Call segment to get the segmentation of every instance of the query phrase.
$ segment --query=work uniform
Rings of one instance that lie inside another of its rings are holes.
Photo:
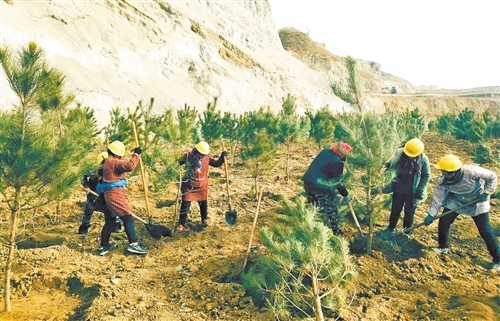
[[[97,195],[93,194],[94,193],[89,192],[86,197],[86,201],[84,207],[84,211],[82,216],[81,223],[78,233],[81,234],[86,234],[88,230],[91,225],[91,218],[96,208]],[[84,188],[88,188],[91,191],[95,193],[96,191],[96,187],[99,181],[99,177],[94,173],[89,173],[82,178],[81,183]]]
[[[126,184],[126,173],[134,170],[139,161],[139,157],[135,152],[128,161],[113,157],[109,157],[104,161],[102,182],[97,189],[102,189],[103,191],[105,205],[109,211],[105,215],[106,222],[101,233],[101,246],[109,246],[109,239],[114,226],[115,219],[117,215],[124,223],[124,229],[127,235],[129,243],[136,243],[138,239],[135,230],[132,214],[132,209],[129,202]]]
[[[202,155],[194,149],[193,150],[185,154],[178,159],[178,165],[186,165],[186,171],[181,183],[182,202],[180,210],[179,225],[185,226],[190,207],[192,200],[199,203],[202,223],[208,216],[208,180],[209,166],[220,167],[225,162],[225,158],[222,154],[218,159],[215,159],[209,155]]]
[[[445,212],[454,211],[440,218],[438,226],[438,238],[439,248],[446,249],[449,247],[449,231],[451,225],[460,214],[471,216],[481,236],[485,242],[494,263],[500,263],[500,254],[499,245],[490,223],[488,213],[490,209],[490,200],[479,201],[468,206],[457,208],[475,200],[480,200],[479,196],[486,192],[489,194],[495,193],[497,186],[497,176],[493,171],[474,165],[464,165],[460,171],[460,178],[448,183],[442,176],[438,179],[434,188],[433,199],[432,203],[427,212],[432,217],[436,216],[442,206]]]
[[[91,219],[95,211],[101,212],[105,214],[105,219],[107,217],[111,219],[108,208],[107,208],[102,195],[99,198],[97,191],[97,186],[100,181],[103,174],[103,163],[101,163],[98,168],[97,173],[90,173],[86,175],[82,178],[81,183],[84,188],[87,188],[91,191],[87,193],[85,206],[84,207],[84,212],[82,216],[82,221],[77,234],[87,234],[89,229],[91,225]],[[113,232],[119,232],[121,228],[120,219],[116,218],[114,224]]]
[[[335,182],[342,176],[344,167],[344,162],[337,153],[330,149],[323,149],[314,159],[304,174],[302,178],[304,184],[304,188],[308,202],[319,207],[324,216],[324,221],[332,230],[337,235],[341,235],[341,219],[336,202],[334,200],[338,191]]]
[[[430,164],[427,156],[423,153],[413,158],[406,155],[403,148],[397,149],[385,166],[388,171],[395,171],[395,177],[391,183],[391,188],[393,192],[391,210],[388,227],[391,232],[395,230],[400,217],[401,212],[404,206],[404,214],[403,229],[413,227],[414,215],[417,205],[425,201],[427,194],[427,188],[430,178]]]

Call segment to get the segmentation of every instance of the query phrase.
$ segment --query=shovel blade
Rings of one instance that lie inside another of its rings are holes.
[[[162,236],[165,237],[167,236],[170,237],[172,236],[172,233],[170,229],[166,227],[161,225],[152,224],[148,223],[150,224],[145,224],[146,227],[152,237],[156,239],[160,239]]]
[[[225,213],[225,221],[227,225],[232,226],[236,224],[237,220],[237,213],[234,211],[229,211]]]

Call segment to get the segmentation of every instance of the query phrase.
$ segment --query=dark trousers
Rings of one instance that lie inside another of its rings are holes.
[[[89,194],[88,192],[83,215],[82,214],[82,218],[81,225],[88,227],[86,228],[90,227],[91,218],[96,207],[97,196],[90,193]]]
[[[401,212],[404,206],[404,215],[403,228],[408,228],[413,226],[414,216],[415,211],[416,207],[414,204],[414,194],[403,194],[394,192],[392,196],[392,203],[390,216],[389,221],[389,228],[391,231],[395,229],[399,220]]]
[[[321,213],[326,217],[322,218],[326,225],[330,227],[335,235],[341,235],[341,218],[339,213],[338,208],[334,200],[336,196],[331,194],[326,193],[310,192],[306,191],[307,199],[308,203],[312,204],[319,207]]]
[[[191,205],[191,201],[185,201],[183,200],[181,204],[179,220],[179,225],[181,225],[185,226],[187,219],[188,213]],[[198,201],[199,206],[200,210],[201,218],[202,221],[208,218],[208,204],[207,200],[202,200],[204,201]]]
[[[111,234],[115,230],[116,224],[116,217],[111,215],[109,211],[104,212],[105,219],[105,223],[101,232],[101,246],[108,246]],[[138,240],[135,229],[134,220],[132,215],[127,215],[123,216],[119,216],[119,217],[123,223],[125,232],[127,236],[129,244],[137,242]]]
[[[492,258],[494,263],[500,263],[500,251],[499,247],[498,242],[491,226],[488,213],[484,213],[472,217],[480,235],[485,242],[488,250]],[[438,230],[438,242],[440,248],[448,248],[450,244],[449,243],[449,235],[450,227],[459,214],[455,212],[453,212],[439,219]],[[450,210],[445,208],[443,213]]]

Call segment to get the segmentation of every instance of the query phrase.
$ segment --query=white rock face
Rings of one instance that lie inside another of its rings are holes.
[[[178,109],[187,104],[203,111],[208,103],[218,96],[218,109],[239,114],[267,106],[276,111],[281,109],[281,100],[289,93],[296,97],[299,112],[309,109],[317,109],[327,105],[333,110],[340,110],[345,107],[343,102],[331,92],[330,85],[341,72],[314,70],[283,49],[272,18],[268,2],[261,0],[233,1],[158,1],[91,0],[85,1],[51,1],[35,2],[25,1],[1,2],[1,22],[0,31],[2,44],[16,49],[32,40],[46,51],[49,63],[67,76],[67,89],[75,94],[77,102],[95,109],[100,126],[108,123],[110,110],[115,107],[123,109],[134,108],[140,100],[147,104],[151,97],[155,98],[155,111],[170,108]],[[0,109],[12,108],[15,99],[2,73]]]

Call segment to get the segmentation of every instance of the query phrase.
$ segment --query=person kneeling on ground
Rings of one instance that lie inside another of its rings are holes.
[[[449,155],[442,157],[435,167],[442,171],[442,176],[438,179],[434,188],[433,199],[431,206],[427,212],[428,214],[424,221],[427,226],[432,223],[440,208],[444,207],[444,212],[451,212],[440,218],[438,225],[438,241],[439,247],[432,250],[440,254],[446,254],[449,250],[449,236],[450,226],[460,214],[471,216],[481,236],[485,242],[488,250],[493,260],[491,269],[500,272],[500,252],[498,243],[490,222],[488,214],[490,207],[490,195],[496,191],[497,185],[497,176],[494,172],[479,166],[471,165],[462,165],[460,159],[454,155]],[[464,206],[468,203],[478,201],[468,206]]]

